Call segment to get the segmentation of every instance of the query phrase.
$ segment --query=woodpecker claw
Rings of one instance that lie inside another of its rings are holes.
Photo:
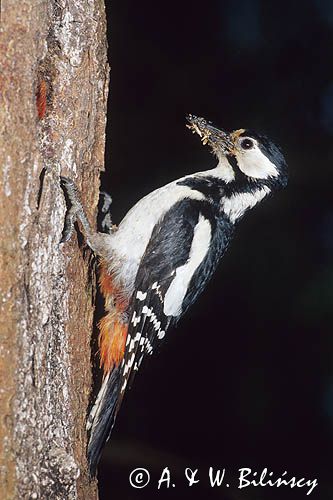
[[[60,176],[60,184],[62,188],[65,195],[67,206],[67,211],[65,217],[64,227],[60,243],[64,243],[68,241],[71,237],[74,231],[74,224],[78,218],[81,222],[84,230],[88,239],[89,236],[93,234],[88,220],[82,205],[78,191],[74,181],[64,176]]]

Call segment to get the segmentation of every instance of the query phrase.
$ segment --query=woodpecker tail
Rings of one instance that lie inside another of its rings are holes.
[[[102,450],[110,435],[115,422],[115,419],[120,405],[119,401],[120,385],[120,365],[106,375],[101,388],[99,392],[95,403],[89,415],[87,426],[87,430],[90,430],[90,437],[88,445],[88,459],[91,477],[95,477]]]

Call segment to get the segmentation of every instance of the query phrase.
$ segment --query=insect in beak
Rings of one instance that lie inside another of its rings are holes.
[[[187,126],[193,133],[197,133],[201,139],[202,143],[205,145],[207,144],[213,149],[214,153],[230,154],[234,148],[234,144],[230,136],[226,131],[217,128],[212,125],[211,122],[206,121],[204,118],[189,114],[186,118],[189,123]]]

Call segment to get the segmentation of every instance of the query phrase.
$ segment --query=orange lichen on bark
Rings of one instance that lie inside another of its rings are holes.
[[[124,356],[127,334],[127,324],[120,321],[118,317],[118,313],[116,311],[113,313],[109,313],[103,318],[101,320],[99,324],[100,333],[99,337],[100,359],[100,364],[104,371],[104,374],[108,373],[114,366],[118,366]]]
[[[38,115],[39,119],[43,118],[46,112],[47,102],[47,85],[45,80],[43,79],[39,83],[36,95],[36,102]]]

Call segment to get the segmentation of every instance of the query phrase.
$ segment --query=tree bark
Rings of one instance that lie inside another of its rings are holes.
[[[104,5],[101,0],[2,0],[0,39],[0,157],[1,164],[0,189],[0,233],[1,257],[0,280],[0,384],[0,499],[97,499],[96,483],[90,482],[87,471],[85,423],[91,383],[90,341],[93,323],[95,284],[91,253],[85,248],[79,248],[77,237],[67,244],[60,244],[66,207],[59,181],[60,173],[75,180],[83,194],[90,221],[95,219],[99,188],[99,173],[103,169],[108,72],[106,49],[106,27]]]

